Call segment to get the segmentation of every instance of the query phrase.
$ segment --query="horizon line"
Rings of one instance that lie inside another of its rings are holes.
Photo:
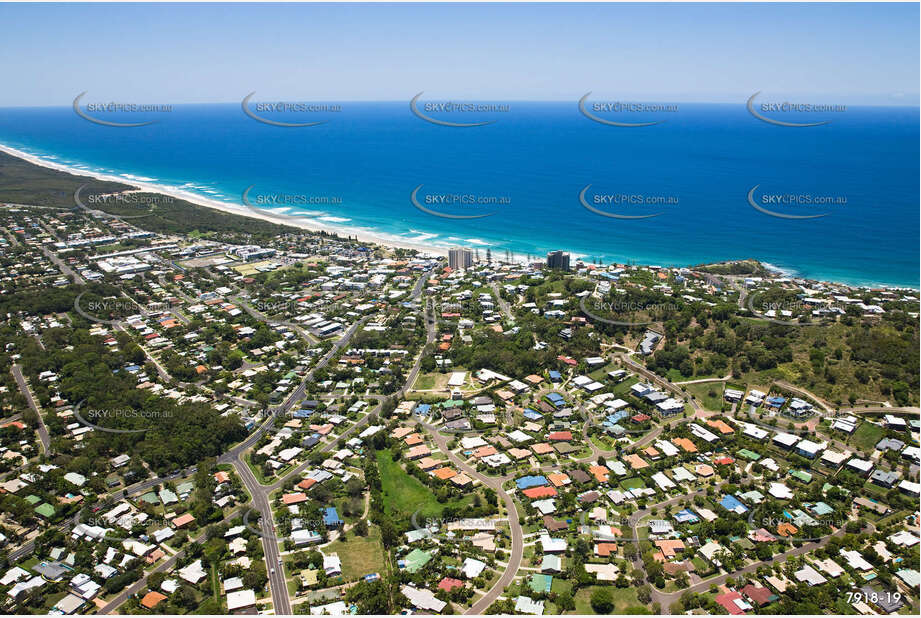
[[[613,100],[626,103],[646,103],[692,105],[745,105],[747,99],[714,101],[686,101],[662,99],[635,99],[631,97],[620,97],[616,99],[601,96],[599,100],[609,102]],[[313,103],[393,103],[406,104],[413,98],[398,99],[304,99],[275,97],[262,99],[258,102]],[[490,103],[531,103],[535,104],[578,103],[579,98],[567,99],[492,99],[486,98],[468,99],[439,97],[431,100],[485,104]],[[907,103],[861,103],[836,102],[833,104],[857,107],[895,107],[916,108],[921,107],[921,94],[918,101]],[[181,105],[240,105],[241,101],[201,101],[197,102],[147,101],[134,101],[135,103]],[[0,109],[31,109],[64,108],[72,109],[73,102],[61,104],[18,105],[0,105]],[[791,97],[780,97],[787,99]]]

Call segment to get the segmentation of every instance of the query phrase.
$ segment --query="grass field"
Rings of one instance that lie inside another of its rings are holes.
[[[874,449],[876,444],[885,436],[886,430],[881,427],[868,422],[863,422],[854,433],[848,441],[849,445],[854,447],[871,453]]]
[[[636,477],[632,477],[623,480],[620,484],[622,488],[627,489],[636,489],[646,487],[641,478]]]
[[[435,387],[436,377],[434,374],[420,374],[417,378],[413,386],[413,390],[431,390]]]
[[[619,383],[613,388],[613,392],[616,396],[621,397],[629,392],[630,388],[640,380],[636,375],[631,375],[630,377],[623,381]]]
[[[606,587],[611,591],[613,597],[614,607],[610,614],[625,614],[629,608],[631,614],[644,613],[652,613],[651,609],[640,603],[636,596],[636,588],[617,588],[608,584]],[[575,605],[575,610],[567,613],[583,615],[591,615],[595,613],[591,606],[590,601],[591,594],[595,587],[587,587],[579,590],[574,597]],[[641,609],[646,612],[640,612]]]
[[[719,382],[710,382],[712,383],[692,384],[684,386],[688,392],[692,394],[704,405],[707,410],[717,411],[721,410],[722,400],[723,384]],[[715,393],[714,397],[709,395],[711,391]]]
[[[325,554],[337,553],[342,563],[343,578],[348,581],[354,581],[367,574],[377,572],[384,576],[386,568],[385,558],[379,530],[376,526],[369,526],[369,534],[365,537],[359,537],[351,534],[343,541],[333,542],[323,549]]]
[[[388,512],[393,515],[399,515],[408,520],[415,511],[419,510],[419,517],[436,517],[440,516],[445,507],[449,505],[459,507],[469,503],[472,497],[466,497],[462,500],[442,504],[436,499],[431,490],[416,478],[410,475],[401,467],[399,462],[392,461],[389,451],[377,451],[376,455],[378,467],[380,472],[384,501]]]

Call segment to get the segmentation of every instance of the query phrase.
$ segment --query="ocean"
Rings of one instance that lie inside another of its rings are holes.
[[[79,170],[116,175],[239,206],[245,189],[253,206],[300,214],[343,231],[372,230],[380,236],[432,247],[466,246],[498,256],[540,256],[558,248],[589,261],[681,266],[753,257],[791,275],[858,285],[919,286],[919,116],[917,107],[849,107],[844,111],[783,116],[792,122],[831,120],[823,126],[790,128],[753,118],[743,104],[675,104],[675,111],[629,114],[629,120],[665,120],[651,127],[618,127],[596,122],[584,116],[574,102],[506,102],[491,111],[425,115],[457,122],[492,121],[485,126],[455,127],[430,123],[412,114],[408,102],[342,102],[338,111],[261,113],[262,117],[288,122],[326,121],[314,127],[278,127],[245,116],[239,103],[173,106],[171,111],[92,115],[117,122],[159,121],[152,125],[128,128],[101,126],[78,116],[71,107],[0,108],[0,143]],[[771,215],[820,216],[804,220]]]

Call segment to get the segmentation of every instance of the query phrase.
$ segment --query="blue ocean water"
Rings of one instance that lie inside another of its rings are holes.
[[[341,202],[295,206],[330,224],[360,228],[427,245],[490,248],[493,254],[540,255],[551,249],[565,249],[587,259],[671,266],[753,257],[799,276],[862,285],[919,286],[919,114],[915,107],[862,107],[823,116],[830,124],[806,128],[781,127],[754,119],[742,104],[680,104],[677,112],[657,115],[665,123],[639,128],[612,127],[587,119],[573,103],[511,103],[507,112],[466,114],[463,121],[495,120],[487,126],[461,128],[438,126],[415,117],[406,102],[341,103],[341,112],[311,115],[323,125],[287,129],[260,123],[243,114],[239,104],[178,105],[169,113],[105,116],[123,122],[154,118],[160,122],[137,128],[102,127],[77,116],[71,108],[0,108],[0,143],[61,163],[169,186],[239,206],[243,190],[252,185],[251,195],[333,196]],[[508,202],[444,209],[423,196],[454,194],[506,198]],[[792,206],[763,201],[761,195],[831,196],[830,205]],[[477,219],[448,219],[426,213],[412,204],[409,196],[420,184],[419,202],[437,212],[491,214]],[[756,184],[755,202],[774,212],[828,215],[796,221],[769,216],[749,205],[748,194]],[[619,214],[659,214],[645,219],[608,218],[592,212],[581,204],[579,194],[590,183],[585,199],[596,209]],[[604,204],[599,195],[627,195],[660,200],[661,204]],[[295,117],[263,115],[293,121]]]

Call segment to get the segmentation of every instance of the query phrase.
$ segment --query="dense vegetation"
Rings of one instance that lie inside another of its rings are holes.
[[[71,403],[80,404],[80,414],[86,421],[112,429],[132,431],[128,433],[95,431],[85,436],[78,456],[68,462],[68,468],[88,476],[95,472],[103,476],[95,477],[99,483],[108,469],[108,459],[123,453],[133,454],[132,466],[147,465],[159,474],[196,463],[204,457],[215,456],[225,451],[229,445],[244,438],[246,433],[237,416],[222,417],[206,404],[189,402],[181,403],[136,388],[138,380],[124,369],[127,365],[144,360],[143,353],[125,332],[115,333],[118,344],[116,351],[106,345],[101,337],[92,336],[85,330],[53,329],[43,333],[44,350],[34,339],[24,340],[19,350],[23,367],[42,406],[52,406],[48,389],[36,376],[43,371],[51,370],[58,375],[61,392]],[[64,426],[75,421],[48,414],[46,422],[52,435],[70,435]],[[75,452],[71,438],[59,438],[56,451],[63,453]]]

